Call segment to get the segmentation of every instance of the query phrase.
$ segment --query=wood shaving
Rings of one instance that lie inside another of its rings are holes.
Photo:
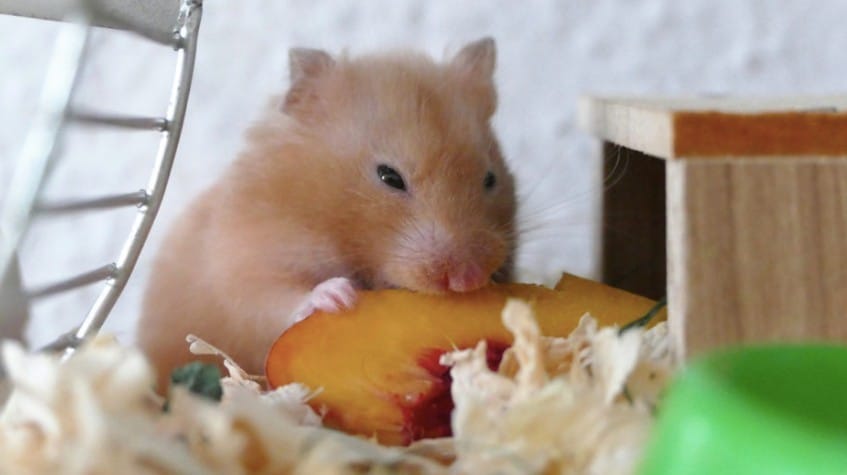
[[[231,358],[207,342],[191,335],[188,340],[193,353],[219,355],[230,374],[222,378],[223,396],[219,404],[177,388],[171,394],[167,413],[152,391],[154,372],[139,351],[108,337],[97,337],[63,362],[57,357],[26,352],[17,342],[3,342],[2,355],[12,393],[0,412],[0,473],[31,474],[391,474],[555,474],[609,474],[633,473],[652,422],[652,413],[667,380],[676,366],[664,323],[646,331],[635,329],[619,335],[617,328],[598,328],[595,320],[586,314],[568,338],[542,337],[528,305],[512,299],[504,308],[503,321],[516,337],[497,372],[487,368],[485,342],[471,349],[444,354],[441,362],[452,366],[454,409],[452,420],[454,437],[420,441],[406,448],[388,447],[321,427],[321,416],[307,404],[317,391],[296,383],[265,392],[262,378],[247,374]]]
[[[457,473],[510,473],[619,474],[634,472],[652,422],[651,410],[676,361],[667,344],[667,333],[664,323],[650,330],[633,329],[620,335],[617,328],[598,329],[594,319],[586,315],[568,338],[542,337],[528,304],[510,299],[504,310],[503,321],[515,335],[514,345],[507,351],[498,372],[490,371],[485,363],[485,342],[479,343],[476,348],[444,355],[442,363],[452,365],[454,409],[453,422],[456,461],[451,468]],[[638,385],[629,386],[633,375],[639,375]]]

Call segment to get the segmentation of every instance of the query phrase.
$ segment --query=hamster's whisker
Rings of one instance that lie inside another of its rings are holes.
[[[519,195],[518,202],[525,202],[529,200],[535,193],[540,187],[539,185],[548,179],[552,175],[552,170],[555,163],[557,163],[557,158],[548,159],[544,168],[544,173],[540,175],[542,180],[534,184],[537,186],[532,187],[527,193]]]
[[[526,247],[532,248],[532,245],[544,244],[558,242],[573,241],[579,239],[585,239],[584,235],[573,233],[565,234],[543,236],[524,242],[524,246],[521,252],[526,252]]]
[[[593,187],[568,196],[562,201],[550,203],[540,207],[536,207],[528,212],[518,213],[518,221],[546,218],[551,213],[560,211],[579,200],[585,198],[593,193],[597,190]],[[618,146],[615,161],[610,171],[604,178],[602,182],[601,193],[604,193],[619,183],[622,178],[626,175],[629,165],[629,156],[621,153],[621,148]],[[527,203],[529,200],[523,200],[522,203]]]
[[[539,232],[543,232],[555,230],[551,232],[560,232],[560,230],[575,227],[582,227],[590,225],[593,225],[594,221],[587,218],[584,219],[570,218],[565,220],[561,220],[554,223],[546,222],[538,222],[531,224],[526,224],[518,228],[518,235],[524,238],[532,237]]]

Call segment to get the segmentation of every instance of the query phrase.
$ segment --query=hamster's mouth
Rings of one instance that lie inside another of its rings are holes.
[[[382,277],[377,277],[363,284],[360,288],[363,290],[371,290],[394,289],[400,289],[407,288],[402,285],[398,284],[387,279]]]
[[[486,287],[496,282],[492,273],[485,280],[466,287],[456,288],[454,284],[451,284],[449,277],[445,276],[439,279],[427,281],[428,285],[424,285],[414,288],[409,288],[409,290],[425,294],[436,295],[442,295],[463,293],[472,292]]]
[[[494,283],[510,282],[508,266],[485,269],[480,265],[474,262],[466,263],[448,267],[442,266],[433,266],[427,262],[423,265],[395,269],[395,273],[389,272],[373,280],[373,289],[403,289],[427,295],[439,295],[471,292],[488,286]]]

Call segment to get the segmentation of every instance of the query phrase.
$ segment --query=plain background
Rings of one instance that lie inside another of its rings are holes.
[[[576,100],[581,94],[658,95],[736,94],[747,95],[840,93],[846,89],[847,2],[839,0],[800,1],[792,0],[584,0],[488,1],[340,0],[240,1],[206,0],[194,84],[184,131],[171,183],[158,221],[136,271],[106,327],[125,341],[130,339],[150,261],[165,230],[188,200],[216,177],[240,149],[242,131],[269,94],[279,92],[287,86],[287,49],[295,45],[356,53],[403,47],[421,49],[441,59],[471,40],[490,34],[497,39],[500,106],[495,122],[505,152],[519,180],[522,222],[536,230],[525,235],[518,262],[524,280],[549,282],[562,271],[596,277],[600,200],[604,187],[596,141],[575,127]],[[174,63],[173,52],[124,34],[98,31],[77,102],[106,110],[158,116],[164,112]],[[47,60],[58,28],[53,23],[0,15],[0,191],[5,190],[44,79]],[[66,197],[138,190],[145,185],[158,139],[155,133],[74,130],[69,131],[64,162],[50,185],[49,196]],[[133,210],[118,210],[37,223],[23,252],[26,282],[36,285],[113,260],[128,231]],[[29,336],[38,345],[70,328],[82,317],[99,289],[94,287],[36,305]]]

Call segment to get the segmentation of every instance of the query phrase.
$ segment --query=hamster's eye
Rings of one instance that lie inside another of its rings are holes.
[[[382,182],[391,187],[402,191],[406,191],[406,185],[402,177],[395,169],[383,164],[377,167],[377,174]]]
[[[496,184],[496,177],[494,173],[489,171],[486,175],[484,179],[484,188],[487,190],[491,190]]]

